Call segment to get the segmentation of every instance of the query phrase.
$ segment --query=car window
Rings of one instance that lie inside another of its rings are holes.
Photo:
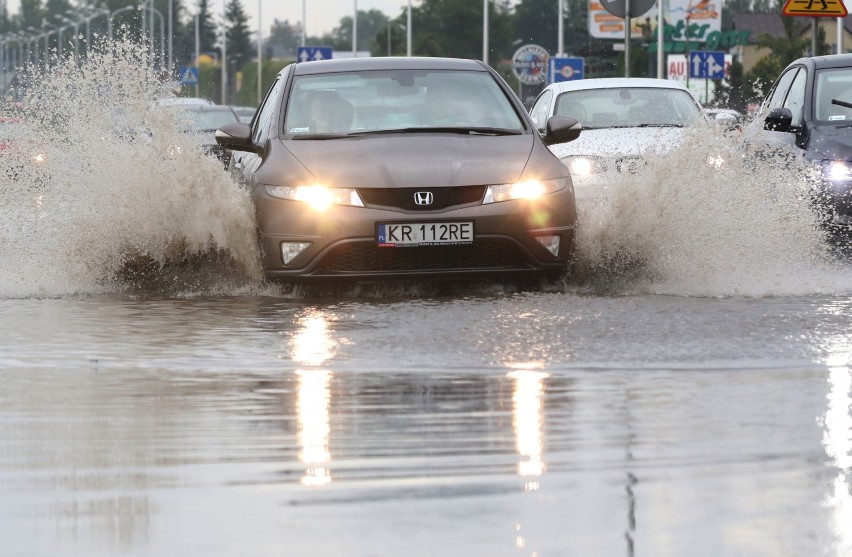
[[[816,85],[814,93],[814,116],[817,121],[840,123],[847,122],[852,119],[852,108],[838,104],[834,101],[852,104],[852,68],[840,68],[824,69],[816,72],[815,78]]]
[[[372,132],[417,127],[489,127],[522,130],[524,125],[507,95],[490,73],[483,71],[433,70],[373,70],[367,71],[295,76],[288,101],[283,131],[287,137],[320,133]]]
[[[252,139],[255,144],[262,144],[266,139],[277,99],[279,99],[279,94],[284,83],[284,79],[279,77],[270,88],[260,108],[254,122],[254,128],[252,131]]]
[[[229,123],[238,122],[236,114],[230,109],[225,107],[211,107],[208,109],[195,109],[181,110],[178,115],[179,121],[184,128],[188,130],[208,131],[215,130]]]
[[[799,68],[794,68],[789,70],[780,77],[772,91],[766,106],[764,110],[770,110],[774,108],[782,107],[787,94]]]
[[[553,94],[552,90],[545,90],[539,97],[535,103],[530,113],[531,117],[535,124],[537,129],[543,130],[547,119]]]
[[[788,94],[784,102],[783,106],[791,110],[792,116],[792,121],[795,125],[801,122],[802,111],[804,106],[805,94],[805,89],[807,78],[807,72],[803,67],[796,75],[793,81]]]
[[[688,126],[697,124],[705,121],[701,109],[689,92],[680,89],[653,87],[621,87],[589,89],[564,92],[557,97],[554,114],[570,116],[580,121],[585,129],[617,127],[659,126]]]

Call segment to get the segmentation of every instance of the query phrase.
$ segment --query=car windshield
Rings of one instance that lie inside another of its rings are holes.
[[[688,92],[677,89],[622,87],[579,90],[564,92],[557,98],[554,115],[569,116],[579,120],[585,129],[624,127],[679,127],[695,125],[703,120],[700,109]]]
[[[200,110],[196,109],[179,109],[178,119],[185,128],[190,131],[206,131],[215,130],[229,123],[237,122],[238,118],[231,109],[223,107],[224,108],[213,108]]]
[[[833,68],[816,71],[816,84],[814,108],[815,120],[826,123],[847,124],[852,120],[852,107],[845,105],[852,105],[852,68]]]
[[[296,76],[286,110],[284,133],[287,138],[313,137],[318,134],[336,135],[381,133],[396,130],[464,128],[511,130],[520,133],[524,130],[522,121],[504,92],[488,72],[473,71],[393,70],[381,71],[344,72],[331,74]]]

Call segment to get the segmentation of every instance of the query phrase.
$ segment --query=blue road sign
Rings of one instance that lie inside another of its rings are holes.
[[[718,51],[694,51],[689,54],[688,66],[689,64],[689,77],[692,79],[723,79],[725,71],[725,59],[724,52]]]
[[[584,79],[584,58],[580,57],[555,57],[549,59],[548,72],[549,83],[555,83],[565,81]]]
[[[333,56],[333,48],[326,46],[306,46],[297,48],[297,61],[301,62],[316,61],[331,59]]]
[[[181,67],[179,72],[180,80],[181,85],[195,85],[199,83],[199,70],[197,66],[192,66],[188,67]]]

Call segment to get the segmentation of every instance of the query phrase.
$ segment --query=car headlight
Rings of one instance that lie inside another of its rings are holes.
[[[563,177],[559,179],[539,181],[540,180],[531,180],[509,184],[489,185],[486,189],[482,204],[486,204],[518,199],[532,199],[564,189],[566,186],[566,181]]]
[[[332,188],[319,185],[311,185],[309,186],[265,186],[266,193],[273,197],[305,202],[314,210],[321,211],[333,204],[363,207],[365,206],[355,188]]]
[[[827,180],[832,181],[848,181],[852,180],[852,162],[842,161],[829,161],[827,160],[822,162],[822,177]]]
[[[604,160],[598,157],[580,156],[565,157],[564,162],[568,167],[572,175],[584,177],[605,172],[607,171],[607,166]]]

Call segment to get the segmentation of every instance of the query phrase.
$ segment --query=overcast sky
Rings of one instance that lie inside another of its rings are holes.
[[[305,19],[306,23],[306,33],[311,36],[320,35],[338,26],[341,18],[352,15],[354,11],[356,0],[304,0],[306,9]],[[252,31],[257,29],[257,19],[259,4],[262,11],[261,15],[264,35],[268,34],[270,26],[275,18],[292,22],[300,22],[303,17],[302,9],[303,5],[303,0],[244,0],[243,5],[250,17]],[[357,7],[359,11],[379,10],[391,18],[397,17],[408,4],[408,0],[357,0]],[[223,4],[222,0],[210,0],[210,5],[214,7],[221,13]],[[415,0],[412,5],[420,4]],[[192,5],[190,1],[187,6]]]
[[[268,35],[270,26],[275,19],[299,22],[303,17],[303,3],[306,9],[305,19],[307,23],[306,31],[308,35],[317,36],[329,31],[338,25],[341,18],[354,12],[356,0],[243,0],[243,5],[250,18],[250,29],[256,33],[258,23],[257,18],[260,7],[264,36]],[[408,0],[357,0],[358,11],[380,10],[391,18],[397,17],[408,4]],[[208,0],[210,8],[218,15],[222,14],[225,2],[221,0]],[[20,10],[20,0],[9,0],[8,9],[10,13],[17,14]],[[189,12],[193,14],[198,0],[184,0],[183,4]],[[419,0],[412,0],[413,5],[419,5]],[[137,0],[131,0],[128,4],[139,2]]]

